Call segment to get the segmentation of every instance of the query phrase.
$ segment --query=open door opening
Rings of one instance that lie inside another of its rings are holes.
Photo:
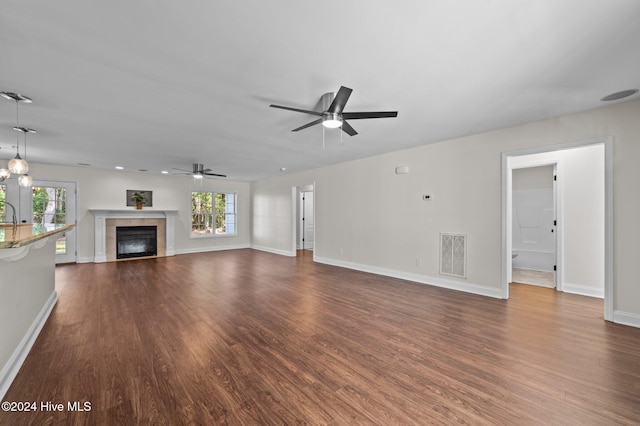
[[[516,282],[513,268],[523,261],[543,261],[545,266],[537,269],[549,269],[548,263],[555,257],[552,267],[555,275],[556,290],[604,299],[604,319],[613,321],[613,269],[612,258],[613,242],[611,142],[610,138],[581,141],[552,147],[531,149],[503,154],[503,236],[502,241],[503,265],[502,294],[505,299],[509,297],[509,283]],[[518,211],[515,192],[518,188],[517,179],[517,170],[542,166],[555,166],[553,186],[546,189],[547,195],[553,192],[553,208],[549,207],[548,199],[544,208],[539,208],[532,213]],[[536,250],[527,251],[527,243],[540,243]],[[555,254],[546,249],[555,244]],[[555,211],[555,214],[546,214],[543,210]]]
[[[298,187],[297,204],[297,221],[296,232],[297,236],[296,241],[296,246],[298,250],[304,250],[313,251],[315,243],[315,224],[314,185],[310,184]]]

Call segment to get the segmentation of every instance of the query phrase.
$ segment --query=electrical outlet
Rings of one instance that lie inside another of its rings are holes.
[[[422,266],[422,262],[420,258],[418,258],[420,257],[416,258],[416,265],[417,267],[421,267]]]
[[[422,199],[426,201],[430,201],[432,198],[431,199],[431,195],[428,194],[424,194],[422,197]]]
[[[342,256],[343,254],[343,249],[341,248],[339,248],[339,255]]]

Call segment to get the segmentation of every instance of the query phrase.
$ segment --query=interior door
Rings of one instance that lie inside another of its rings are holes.
[[[31,222],[41,224],[45,226],[53,226],[57,224],[76,224],[76,184],[72,182],[44,181],[34,181],[30,193],[31,200],[30,204],[31,208]],[[70,263],[76,261],[76,229],[74,227],[56,240],[56,263]]]
[[[303,193],[303,248],[309,250],[313,250],[314,246],[314,192],[307,191]]]

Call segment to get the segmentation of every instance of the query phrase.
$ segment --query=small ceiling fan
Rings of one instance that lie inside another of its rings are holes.
[[[271,104],[270,107],[277,108],[319,116],[322,117],[318,119],[292,130],[295,132],[321,123],[328,128],[336,128],[340,127],[344,132],[352,136],[357,134],[356,130],[345,120],[397,117],[398,111],[360,112],[344,112],[344,108],[353,90],[342,85],[337,93],[327,93],[322,96],[320,102],[322,108],[321,112]]]
[[[212,170],[208,168],[204,170],[203,164],[193,163],[193,167],[191,171],[183,169],[175,168],[173,170],[178,170],[184,172],[176,174],[191,175],[196,179],[200,179],[206,176],[223,177],[228,177],[222,174],[211,173]]]

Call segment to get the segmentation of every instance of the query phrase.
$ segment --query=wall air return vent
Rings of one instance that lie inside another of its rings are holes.
[[[462,234],[440,233],[440,274],[464,278],[466,278],[466,256],[467,236]]]

